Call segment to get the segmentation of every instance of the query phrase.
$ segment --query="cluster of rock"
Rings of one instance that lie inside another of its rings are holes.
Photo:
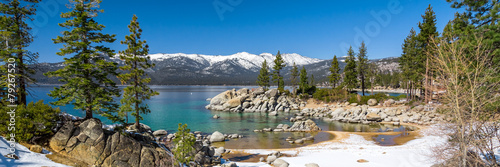
[[[211,142],[222,142],[226,140],[227,139],[232,139],[243,138],[243,136],[238,134],[223,134],[217,131],[216,131],[210,135],[206,136],[205,139],[209,140]]]
[[[257,129],[258,130],[254,130],[254,132],[306,132],[321,131],[321,128],[318,127],[315,122],[309,119],[305,120],[307,121],[297,121],[291,126],[287,124],[280,124],[275,128],[265,128],[261,130]]]
[[[268,154],[268,156],[265,161],[268,164],[272,165],[276,167],[288,167],[289,165],[289,163],[279,158],[284,155],[278,151],[276,152],[275,152]],[[259,160],[262,162],[264,162],[264,159],[262,158]]]
[[[210,165],[210,166],[221,163],[221,159],[224,153],[225,154],[226,154],[230,152],[230,150],[227,150],[223,147],[215,147],[211,146],[211,142],[208,140],[202,140],[204,141],[197,140],[194,145],[195,151],[194,158],[194,162],[198,165],[205,166]]]
[[[299,99],[280,93],[278,89],[271,89],[266,91],[261,87],[254,90],[250,90],[246,88],[244,88],[237,90],[229,90],[222,93],[210,99],[210,104],[205,107],[206,109],[218,111],[243,112],[269,112],[269,115],[276,115],[280,112],[289,112],[292,110],[298,110],[301,105],[304,107],[305,103],[301,103]]]
[[[88,165],[103,166],[129,166],[133,167],[146,166],[173,166],[173,158],[172,154],[161,146],[150,140],[153,135],[149,132],[144,136],[141,135],[133,136],[124,135],[118,132],[114,132],[103,129],[101,121],[97,119],[89,119],[81,123],[69,121],[64,124],[52,138],[49,143],[50,147],[56,152],[66,157],[78,160]]]
[[[291,144],[302,144],[307,141],[312,141],[316,140],[314,138],[314,136],[308,136],[310,137],[306,137],[299,139],[293,139],[292,137],[288,137],[288,138],[284,140],[288,141]]]
[[[425,106],[421,105],[411,108],[407,106],[395,106],[396,102],[391,99],[386,101],[378,106],[374,106],[373,100],[369,100],[369,105],[361,105],[345,103],[339,103],[335,105],[326,105],[322,107],[314,109],[304,109],[297,113],[295,118],[291,118],[290,121],[302,120],[306,117],[312,117],[318,119],[323,119],[326,121],[336,121],[357,123],[386,122],[393,122],[397,125],[401,122],[407,123],[424,124],[433,124],[445,120],[444,116],[436,112],[436,109],[425,110]]]

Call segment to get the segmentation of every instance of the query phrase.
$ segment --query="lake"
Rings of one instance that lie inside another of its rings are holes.
[[[282,113],[278,116],[268,116],[267,113],[241,113],[219,112],[211,111],[204,108],[210,103],[205,99],[213,97],[220,93],[230,89],[251,88],[256,88],[256,86],[152,86],[150,87],[161,94],[153,97],[145,102],[150,106],[151,113],[144,115],[141,122],[150,126],[153,130],[164,129],[171,133],[177,130],[179,123],[185,123],[193,131],[201,131],[208,134],[218,131],[227,134],[237,133],[246,137],[240,140],[238,145],[235,141],[226,142],[227,148],[246,148],[250,147],[255,148],[282,148],[297,147],[297,145],[292,145],[284,140],[288,137],[300,138],[299,137],[315,136],[316,140],[308,144],[315,143],[335,138],[326,132],[312,133],[293,133],[289,132],[277,133],[256,133],[252,130],[272,127],[273,128],[280,124],[292,124],[288,119],[295,113]],[[376,132],[382,129],[381,125],[375,124],[367,125],[336,122],[327,122],[320,120],[314,120],[323,130],[360,132],[365,131],[369,131]],[[28,96],[28,101],[35,101],[42,100],[46,103],[56,101],[48,95],[55,85],[31,86],[30,89],[34,96]],[[57,106],[64,112],[77,116],[84,117],[84,112],[80,110],[75,110],[71,104],[66,106]],[[94,117],[101,119],[104,124],[113,124],[108,120],[95,114]],[[220,115],[219,119],[212,119],[215,114]],[[129,115],[129,122],[133,122],[134,118]],[[118,87],[123,89],[125,87]]]

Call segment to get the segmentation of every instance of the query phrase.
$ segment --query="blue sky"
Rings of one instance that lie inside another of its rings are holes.
[[[117,51],[125,49],[120,43],[129,32],[127,26],[135,13],[143,30],[143,39],[147,40],[150,47],[150,54],[157,53],[193,53],[215,55],[228,55],[243,51],[255,54],[267,52],[275,54],[279,50],[283,53],[297,53],[304,56],[322,59],[331,59],[333,55],[342,56],[346,54],[346,48],[351,44],[357,52],[360,41],[364,40],[367,44],[369,59],[400,56],[402,43],[412,27],[418,30],[417,23],[422,20],[421,16],[430,3],[436,13],[438,31],[441,31],[457,10],[452,8],[445,0],[379,0],[343,1],[321,0],[316,1],[294,0],[187,0],[149,0],[145,1],[129,0],[103,0],[100,7],[105,10],[95,19],[100,23],[106,26],[104,33],[117,34],[117,40],[112,44],[106,45]],[[63,57],[55,55],[62,45],[53,44],[52,39],[59,35],[64,29],[56,24],[65,21],[59,17],[61,12],[65,12],[69,10],[65,5],[68,0],[44,0],[39,6],[37,15],[31,24],[36,35],[35,41],[29,49],[40,53],[39,62],[56,62],[63,61]]]

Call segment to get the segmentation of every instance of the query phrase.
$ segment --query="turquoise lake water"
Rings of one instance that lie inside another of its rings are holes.
[[[245,138],[240,140],[239,144],[232,142],[225,142],[230,146],[227,148],[241,148],[243,143],[253,148],[281,148],[296,147],[283,140],[289,137],[299,138],[313,135],[317,140],[311,143],[332,139],[334,137],[324,132],[316,133],[292,133],[288,132],[274,133],[256,133],[252,130],[272,127],[273,128],[280,124],[287,124],[292,125],[288,118],[292,117],[294,113],[282,113],[278,116],[269,116],[265,113],[241,113],[219,112],[211,111],[203,108],[210,103],[205,99],[213,97],[218,94],[227,90],[244,88],[256,88],[251,86],[152,86],[150,87],[161,94],[153,97],[145,102],[150,106],[151,113],[144,115],[141,122],[150,126],[153,130],[164,129],[170,133],[176,131],[179,123],[186,123],[192,131],[201,131],[204,133],[211,133],[218,131],[227,134],[237,133],[245,136]],[[325,122],[321,120],[314,120],[323,130],[348,131],[381,131],[381,125],[375,124],[370,125],[354,124],[335,122]],[[54,86],[32,86],[30,89],[35,95],[28,97],[28,101],[35,101],[42,100],[46,103],[56,101],[47,95],[53,90]],[[80,110],[76,110],[70,105],[65,106],[57,106],[64,112],[77,116],[84,117],[84,112]],[[111,124],[112,122],[95,114],[93,116],[100,119],[106,124]],[[215,114],[220,115],[219,119],[212,119]],[[129,116],[129,122],[134,122],[133,117]],[[276,143],[266,142],[262,143],[262,141],[272,141]]]

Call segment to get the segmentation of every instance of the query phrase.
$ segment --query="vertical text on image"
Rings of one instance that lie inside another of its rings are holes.
[[[7,88],[8,92],[7,97],[7,101],[11,104],[7,105],[9,109],[7,113],[10,117],[10,119],[4,121],[8,121],[7,128],[10,133],[7,137],[8,137],[9,148],[8,148],[10,153],[9,156],[13,156],[14,155],[16,150],[15,129],[16,122],[15,118],[17,106],[16,101],[16,62],[15,58],[8,58],[6,64],[8,69],[7,74]]]

